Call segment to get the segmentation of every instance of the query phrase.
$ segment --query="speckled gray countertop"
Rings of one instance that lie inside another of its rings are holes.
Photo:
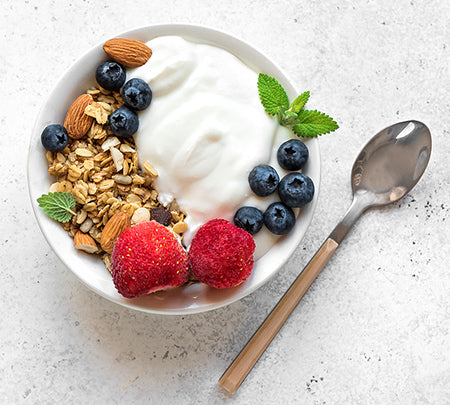
[[[219,2],[195,1],[22,1],[3,0],[0,24],[1,135],[0,286],[0,403],[187,404],[255,403],[350,404],[448,404],[450,400],[450,146],[450,3],[443,1],[225,1]],[[280,64],[302,89],[311,89],[313,103],[339,120],[341,130],[320,140],[323,170],[319,203],[309,231],[291,259],[272,281],[251,295],[227,307],[201,315],[164,317],[134,312],[104,300],[83,286],[49,249],[34,220],[27,192],[25,162],[30,133],[37,112],[58,78],[83,53],[98,42],[126,29],[159,22],[192,22],[220,28],[251,42]],[[394,122],[408,119],[422,120],[431,128],[434,151],[426,174],[413,191],[394,209],[369,213],[360,220],[234,397],[216,386],[219,377],[341,217],[351,201],[349,173],[358,151],[375,132]]]

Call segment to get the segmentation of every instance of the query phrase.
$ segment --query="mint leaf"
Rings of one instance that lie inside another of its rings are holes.
[[[72,216],[77,214],[70,209],[76,205],[76,201],[72,194],[63,192],[54,192],[52,193],[44,194],[36,200],[37,201],[46,214],[57,221],[62,222],[68,222]]]
[[[293,125],[292,129],[295,134],[302,137],[314,137],[334,131],[339,128],[338,124],[329,116],[316,110],[308,111],[310,110],[303,110],[298,113],[297,119],[299,123]]]
[[[307,102],[310,96],[310,92],[306,91],[298,96],[289,106],[289,110],[287,111],[291,111],[295,113],[299,113],[303,108]]]
[[[289,106],[289,102],[288,97],[284,89],[280,83],[274,78],[266,74],[260,73],[258,77],[258,83],[257,83],[259,95],[262,104],[267,114],[271,115],[271,116],[279,114],[280,112],[284,114],[284,110],[286,110]]]

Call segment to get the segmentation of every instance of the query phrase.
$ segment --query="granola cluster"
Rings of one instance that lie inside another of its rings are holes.
[[[102,250],[100,243],[102,230],[112,216],[120,211],[126,211],[131,218],[132,225],[151,219],[151,210],[161,206],[158,200],[158,193],[152,186],[153,179],[159,175],[149,162],[143,162],[143,170],[139,165],[138,155],[133,137],[118,139],[111,131],[107,124],[109,115],[124,104],[120,93],[99,88],[86,91],[95,101],[86,107],[84,114],[94,118],[92,125],[86,136],[80,139],[70,139],[69,144],[60,152],[47,152],[46,156],[49,166],[48,173],[58,179],[50,187],[50,192],[62,191],[71,193],[78,202],[72,220],[62,225],[72,238],[79,231],[90,235],[97,243],[98,252],[109,269],[110,255]],[[171,215],[170,221],[167,225],[168,229],[178,237],[187,230],[187,224],[183,221],[185,216],[174,201],[167,208]]]

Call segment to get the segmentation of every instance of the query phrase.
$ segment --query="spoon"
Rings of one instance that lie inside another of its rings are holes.
[[[320,248],[249,341],[225,372],[219,380],[219,384],[231,393],[235,392],[293,311],[358,218],[367,210],[384,206],[397,201],[407,194],[416,184],[424,172],[429,160],[431,151],[431,135],[429,130],[423,123],[416,121],[405,121],[386,128],[373,137],[360,152],[352,168],[351,179],[353,195],[353,202],[342,220],[334,229]]]

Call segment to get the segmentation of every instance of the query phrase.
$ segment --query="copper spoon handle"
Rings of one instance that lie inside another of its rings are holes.
[[[335,240],[329,237],[317,252],[278,303],[263,323],[251,338],[246,345],[225,372],[219,380],[219,384],[229,392],[234,393],[248,374],[280,329],[300,301],[339,245]]]

